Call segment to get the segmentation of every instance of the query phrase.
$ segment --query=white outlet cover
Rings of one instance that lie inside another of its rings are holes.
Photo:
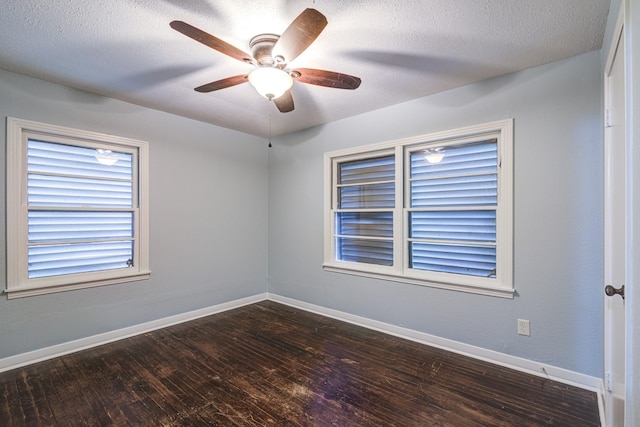
[[[517,321],[517,330],[519,335],[528,336],[530,336],[530,324],[529,320],[519,319]]]

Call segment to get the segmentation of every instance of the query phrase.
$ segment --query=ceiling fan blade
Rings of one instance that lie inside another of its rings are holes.
[[[253,63],[253,59],[252,56],[230,44],[208,33],[182,21],[177,20],[170,22],[170,26],[177,31],[211,48],[240,61],[247,63]]]
[[[195,88],[196,92],[206,93],[230,87],[247,82],[248,82],[248,75],[238,75],[230,77],[209,83]]]
[[[328,22],[325,16],[315,9],[307,8],[293,21],[280,37],[273,48],[272,55],[277,62],[279,57],[284,58],[278,62],[286,63],[289,63],[298,56],[316,39],[326,26]]]
[[[273,101],[280,112],[284,113],[289,112],[294,110],[294,104],[292,95],[290,91],[286,91],[284,94],[277,98],[273,99]]]
[[[291,75],[298,81],[309,84],[328,87],[353,90],[359,87],[361,82],[360,78],[353,76],[336,72],[315,69],[301,68],[291,70]]]

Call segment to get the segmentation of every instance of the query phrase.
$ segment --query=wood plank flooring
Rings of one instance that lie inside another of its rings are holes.
[[[0,426],[375,426],[599,426],[596,394],[559,383],[503,368],[271,302],[266,301],[0,374]]]

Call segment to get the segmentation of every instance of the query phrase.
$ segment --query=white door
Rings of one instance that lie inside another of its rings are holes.
[[[608,427],[624,427],[625,371],[625,305],[622,292],[625,283],[626,261],[626,160],[625,89],[624,45],[623,28],[619,27],[620,37],[616,39],[611,49],[605,75],[605,278],[606,291],[604,296],[605,346],[604,352],[605,388],[605,415]]]

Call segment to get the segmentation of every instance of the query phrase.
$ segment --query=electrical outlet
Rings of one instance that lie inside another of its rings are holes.
[[[519,335],[528,336],[530,336],[530,320],[518,319],[517,322],[517,330]]]

